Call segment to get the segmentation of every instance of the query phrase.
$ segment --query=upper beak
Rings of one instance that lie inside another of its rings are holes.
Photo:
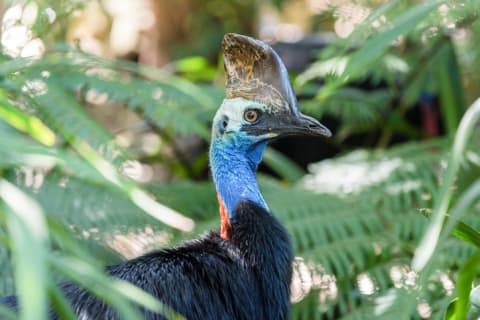
[[[285,120],[290,120],[290,124],[287,124],[283,129],[279,128],[276,130],[284,132],[280,132],[281,135],[297,135],[318,136],[331,137],[332,133],[328,128],[312,117],[304,115],[300,113],[297,115],[293,116]]]

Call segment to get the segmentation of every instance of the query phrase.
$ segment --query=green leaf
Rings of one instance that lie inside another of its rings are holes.
[[[480,251],[470,257],[460,270],[457,282],[457,292],[458,300],[455,305],[455,319],[460,320],[465,319],[468,311],[469,301],[469,297],[471,290],[473,281],[475,280],[478,275],[480,264]]]
[[[447,214],[447,210],[452,196],[452,186],[461,163],[463,155],[470,137],[477,122],[480,117],[480,99],[477,99],[470,107],[464,115],[457,131],[443,182],[440,191],[438,200],[435,206],[434,213],[429,227],[417,249],[414,257],[412,261],[412,267],[419,271],[424,268],[432,257],[438,245],[444,220]],[[478,196],[476,190],[480,184],[473,186],[473,194],[466,193],[467,200],[464,202],[459,202],[462,207],[458,211],[458,215],[462,213],[465,208],[466,204],[473,197]],[[449,234],[456,220],[457,214],[453,214],[444,230],[444,235]]]
[[[317,95],[318,99],[323,99],[331,95],[336,89],[349,81],[357,78],[363,73],[365,69],[370,67],[377,62],[380,57],[389,49],[391,45],[398,37],[406,35],[410,32],[421,22],[436,8],[443,2],[439,0],[433,0],[429,1],[424,1],[410,8],[391,22],[390,27],[386,30],[375,35],[370,39],[363,43],[361,48],[353,53],[349,58],[344,71],[340,77],[322,88]]]
[[[454,298],[449,304],[446,311],[443,319],[446,320],[456,320],[455,314],[455,310],[458,300],[458,298]]]
[[[76,320],[77,318],[69,302],[66,298],[62,292],[56,285],[50,284],[48,292],[50,300],[52,304],[52,307],[61,319],[68,320]]]
[[[473,228],[462,222],[459,222],[456,226],[452,233],[453,233],[453,235],[462,240],[474,246],[478,249],[480,249],[480,232],[479,232]]]
[[[5,180],[0,180],[0,197],[7,206],[7,218],[9,233],[12,240],[11,243],[13,259],[16,271],[15,277],[17,292],[20,308],[20,318],[24,320],[33,319],[47,319],[47,312],[48,300],[45,294],[47,290],[48,277],[47,268],[48,229],[42,210],[35,202],[16,187]]]
[[[0,101],[0,118],[19,130],[24,132],[28,134],[33,138],[44,144],[44,145],[51,146],[55,143],[55,134],[36,117],[26,115],[26,114],[18,109],[11,106],[4,101]]]
[[[439,87],[438,90],[440,98],[440,103],[442,110],[443,121],[448,133],[452,134],[455,132],[463,114],[465,109],[465,100],[463,96],[463,92],[461,74],[457,60],[455,49],[451,41],[447,41],[447,45],[441,47],[435,62],[436,78]]]
[[[6,307],[2,305],[0,305],[0,315],[1,319],[8,320],[18,320],[17,315],[9,309]]]
[[[191,57],[187,57],[180,60],[175,61],[175,66],[178,72],[182,73],[183,77],[191,81],[212,81],[217,73],[217,69],[211,65],[206,58],[198,56],[193,56]]]

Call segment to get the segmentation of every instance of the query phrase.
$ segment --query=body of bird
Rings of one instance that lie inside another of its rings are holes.
[[[292,273],[293,254],[289,238],[285,229],[269,210],[260,192],[256,179],[256,170],[269,140],[286,135],[303,134],[329,136],[330,132],[317,121],[300,113],[284,65],[274,51],[262,42],[242,35],[226,34],[223,43],[225,67],[227,75],[227,96],[217,113],[212,124],[212,139],[210,151],[210,163],[219,201],[221,221],[221,232],[211,232],[199,239],[187,242],[181,246],[151,253],[105,269],[111,276],[130,282],[149,293],[188,319],[287,319],[290,307],[289,290]],[[79,319],[120,319],[114,309],[75,284],[65,281],[59,285]],[[16,309],[17,303],[15,296],[4,297],[0,302]],[[162,315],[143,309],[145,319],[164,319]],[[52,309],[50,319],[58,319]]]

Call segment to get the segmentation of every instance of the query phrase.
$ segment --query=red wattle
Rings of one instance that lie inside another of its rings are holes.
[[[231,233],[231,222],[225,205],[222,199],[219,194],[220,193],[217,193],[217,197],[219,204],[219,208],[221,220],[221,228],[220,235],[223,239],[228,240],[230,239]]]

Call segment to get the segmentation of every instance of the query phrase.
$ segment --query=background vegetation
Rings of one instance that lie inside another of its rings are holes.
[[[286,23],[271,31],[265,17],[296,12],[310,24],[302,30],[308,37],[293,46],[298,50],[311,39],[317,49],[309,51],[307,67],[293,74],[303,111],[320,118],[335,130],[331,141],[303,141],[301,150],[279,143],[267,151],[259,180],[268,204],[291,233],[296,256],[292,295],[294,319],[477,319],[480,302],[475,288],[479,267],[480,155],[477,119],[480,115],[478,63],[480,58],[479,1],[308,1],[307,17],[296,1],[246,2],[203,1],[151,2],[141,19],[151,25],[133,24],[106,1],[39,1],[3,2],[2,49],[0,75],[0,295],[17,292],[21,305],[20,319],[44,319],[50,303],[67,319],[73,319],[72,312],[55,283],[63,279],[71,279],[117,308],[126,319],[139,319],[128,300],[176,318],[176,314],[133,286],[105,276],[102,267],[165,245],[171,245],[218,227],[218,214],[214,188],[209,180],[207,152],[210,122],[223,97],[223,76],[218,50],[224,31],[246,33],[272,40],[295,41],[303,38],[298,26]],[[174,12],[183,18],[169,35],[159,34],[161,18]],[[305,167],[298,154],[318,154],[326,159]],[[120,45],[112,36],[123,25],[137,26],[137,33],[123,30]],[[135,50],[122,46],[130,34],[134,38]],[[1,318],[18,318],[0,306]],[[317,32],[335,30],[337,37],[327,37]]]

